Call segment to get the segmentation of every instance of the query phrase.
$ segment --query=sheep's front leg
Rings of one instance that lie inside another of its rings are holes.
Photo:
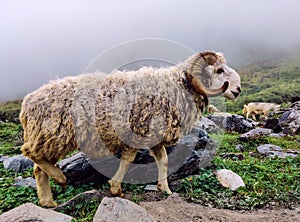
[[[39,167],[39,168],[49,176],[53,178],[57,183],[63,187],[66,187],[66,178],[60,169],[53,164],[50,163],[44,160],[34,160],[34,161]]]
[[[130,162],[131,164],[134,160],[138,150],[136,149],[128,149],[130,150],[123,151],[121,161],[118,170],[112,179],[110,180],[109,181],[110,187],[111,185],[110,192],[111,194],[117,196],[123,196],[124,194],[122,193],[121,184],[124,177],[128,169]]]
[[[57,205],[54,201],[50,186],[49,179],[49,177],[45,172],[44,173],[36,163],[34,166],[34,173],[36,181],[37,191],[38,196],[40,205],[46,207],[56,207]]]
[[[169,188],[167,178],[168,162],[168,158],[165,147],[163,146],[156,146],[158,147],[151,148],[150,152],[151,156],[153,156],[157,164],[158,170],[158,183],[157,188],[163,192],[165,192],[168,194],[172,194],[171,190]]]

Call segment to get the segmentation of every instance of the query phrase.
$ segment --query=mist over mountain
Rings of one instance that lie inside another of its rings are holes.
[[[22,97],[52,79],[59,78],[69,75],[77,75],[83,72],[89,63],[98,55],[120,43],[142,38],[160,38],[175,41],[189,47],[195,51],[211,50],[223,52],[230,66],[240,68],[254,61],[288,54],[299,53],[300,45],[300,31],[298,27],[300,23],[300,2],[296,0],[277,1],[269,0],[261,1],[257,0],[249,1],[227,0],[198,1],[192,0],[182,1],[178,0],[170,1],[149,0],[141,1],[134,0],[130,1],[45,1],[41,2],[33,0],[18,2],[14,0],[0,3],[0,28],[1,32],[0,41],[0,101],[6,101]]]

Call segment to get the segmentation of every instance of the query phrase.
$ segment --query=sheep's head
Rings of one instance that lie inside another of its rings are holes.
[[[238,74],[235,70],[231,68],[226,65],[226,61],[222,53],[208,52],[204,52],[191,56],[184,64],[184,70],[188,80],[196,91],[204,95],[209,96],[216,96],[222,94],[227,98],[232,99],[236,99],[241,92],[241,87],[240,78]]]

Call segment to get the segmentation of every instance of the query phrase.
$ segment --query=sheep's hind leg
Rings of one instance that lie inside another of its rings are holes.
[[[34,161],[41,169],[44,172],[49,176],[53,178],[57,183],[63,187],[66,187],[66,178],[60,169],[53,164],[50,163],[44,160],[37,160],[39,161],[34,160]]]
[[[38,196],[40,205],[46,207],[56,207],[57,205],[54,201],[50,186],[49,178],[47,174],[41,170],[39,166],[36,164],[34,164],[34,173],[36,181],[37,191]]]
[[[136,149],[129,149],[131,150],[124,151],[122,154],[122,156],[118,170],[112,179],[108,181],[111,187],[110,188],[110,193],[113,195],[122,197],[124,194],[122,193],[121,184],[124,177],[128,169],[130,162],[131,164],[134,160],[138,150]]]
[[[157,146],[153,148],[151,148],[150,152],[151,156],[153,156],[156,162],[158,169],[158,183],[157,188],[163,192],[165,192],[168,194],[172,194],[171,190],[169,188],[167,178],[168,162],[168,158],[165,147],[161,145],[162,146]]]

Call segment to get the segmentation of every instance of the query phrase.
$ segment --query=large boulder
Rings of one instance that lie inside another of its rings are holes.
[[[35,205],[31,203],[27,203],[22,205],[0,215],[0,221],[11,222],[24,222],[28,221],[37,222],[67,222],[76,221],[71,216],[53,211],[48,209],[44,209]]]
[[[156,221],[152,216],[147,213],[146,209],[128,200],[117,197],[113,198],[110,198],[104,197],[96,212],[94,217],[93,222],[100,222],[98,221],[111,222],[121,221],[124,222],[152,222]]]
[[[169,164],[168,169],[170,173],[169,178],[171,180],[187,176],[199,170],[199,167],[204,167],[208,165],[215,154],[217,145],[214,141],[210,139],[206,131],[195,127],[190,134],[179,140],[176,146],[166,148],[168,154]],[[87,159],[84,154],[81,152],[59,162],[59,166],[67,178],[69,184],[82,184],[90,182],[100,183],[104,183],[116,172],[119,165],[119,161],[120,155],[118,154],[114,156],[105,158],[98,160]],[[146,181],[150,182],[149,178],[154,178],[151,182],[154,182],[157,178],[157,169],[154,158],[149,154],[149,150],[140,149],[133,163],[129,167],[128,174],[133,176],[132,180],[137,181],[137,177]],[[113,174],[108,176],[105,172],[109,172]],[[149,168],[149,164],[155,165]]]
[[[258,123],[250,119],[246,119],[242,116],[233,114],[234,115],[227,113],[216,113],[213,115],[208,115],[207,118],[214,122],[219,128],[224,129],[229,132],[245,133],[253,129],[257,126]]]
[[[300,132],[300,109],[291,109],[291,110],[284,112],[280,119],[279,120],[279,125],[283,130],[284,133],[289,134],[299,134]]]
[[[18,155],[8,158],[3,161],[4,167],[7,170],[12,170],[16,172],[23,172],[28,169],[33,167],[33,162],[29,159],[25,157],[21,154],[19,155]]]

